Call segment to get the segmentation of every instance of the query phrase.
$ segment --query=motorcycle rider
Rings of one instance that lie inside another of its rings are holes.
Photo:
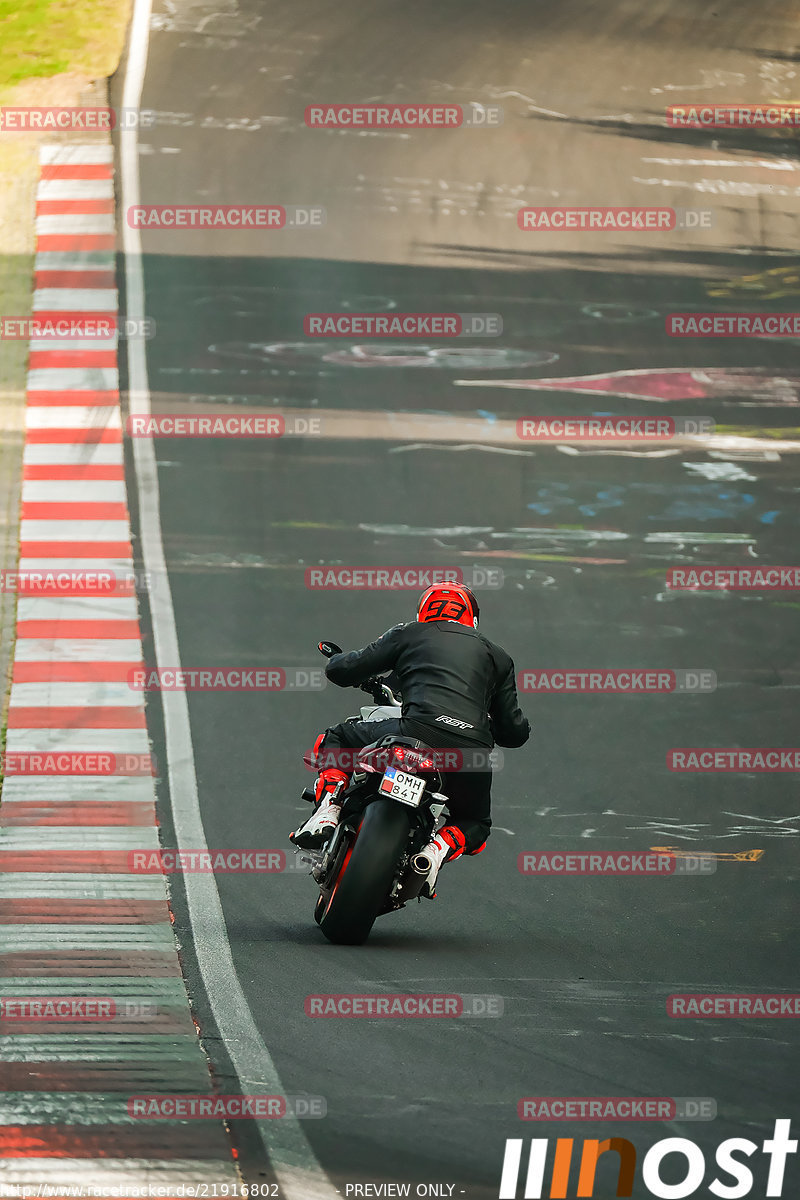
[[[388,682],[399,687],[402,697],[402,717],[382,720],[340,723],[321,733],[314,744],[315,766],[328,751],[349,751],[346,765],[351,766],[356,750],[393,734],[419,740],[432,748],[455,748],[463,753],[465,769],[443,772],[443,783],[448,795],[448,822],[422,851],[430,863],[426,893],[433,897],[438,871],[444,862],[483,851],[491,826],[491,770],[487,755],[495,743],[507,747],[521,747],[530,735],[530,724],[518,707],[513,661],[505,651],[478,632],[479,608],[474,594],[465,585],[447,583],[430,587],[418,599],[416,622],[396,625],[362,650],[335,654],[327,661],[326,676],[338,686],[354,686],[379,673],[392,672]],[[315,808],[310,818],[289,837],[297,847],[314,850],[328,840],[340,817],[340,798],[350,773],[330,765],[319,771],[315,786]],[[469,767],[470,750],[477,769]]]

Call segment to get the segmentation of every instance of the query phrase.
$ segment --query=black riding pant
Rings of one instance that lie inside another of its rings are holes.
[[[469,747],[446,734],[448,748],[460,746],[463,756],[457,759],[464,764],[460,770],[442,770],[443,789],[448,798],[447,810],[450,824],[457,826],[463,833],[465,840],[464,854],[474,854],[480,851],[490,835],[491,821],[491,794],[492,768],[474,769],[476,756],[481,763],[488,758],[489,748]],[[339,749],[356,750],[386,737],[398,735],[419,740],[435,749],[442,744],[442,732],[398,717],[377,721],[344,722],[329,728],[316,749],[324,763],[325,751]]]

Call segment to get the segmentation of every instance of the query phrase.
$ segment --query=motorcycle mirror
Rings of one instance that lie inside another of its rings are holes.
[[[318,644],[318,649],[325,657],[329,658],[334,655],[342,652],[341,648],[336,643],[325,641],[320,641]]]

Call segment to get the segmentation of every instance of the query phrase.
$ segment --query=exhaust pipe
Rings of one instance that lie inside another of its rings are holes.
[[[411,863],[412,870],[419,875],[428,875],[434,864],[432,859],[425,852],[419,852],[411,857]]]

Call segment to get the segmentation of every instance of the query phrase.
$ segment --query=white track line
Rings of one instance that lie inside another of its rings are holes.
[[[189,874],[184,877],[189,915],[196,955],[216,1023],[245,1094],[251,1091],[285,1094],[275,1064],[258,1030],[236,974],[214,874]],[[161,533],[157,466],[152,438],[134,438],[133,453],[138,492],[140,533],[145,570],[153,572],[162,584],[149,595],[157,664],[180,668],[179,646]],[[207,844],[200,810],[186,693],[165,691],[161,695],[167,748],[169,792],[178,847],[206,848]],[[339,1194],[317,1161],[300,1122],[290,1115],[279,1121],[256,1122],[265,1151],[286,1200],[335,1200]],[[132,131],[120,139],[122,222],[128,318],[143,318],[146,312],[140,230],[129,227],[123,215],[140,200],[137,133]],[[139,110],[147,61],[151,0],[135,0],[122,105]],[[131,415],[150,415],[151,409],[145,344],[139,339],[128,340],[129,405]]]

